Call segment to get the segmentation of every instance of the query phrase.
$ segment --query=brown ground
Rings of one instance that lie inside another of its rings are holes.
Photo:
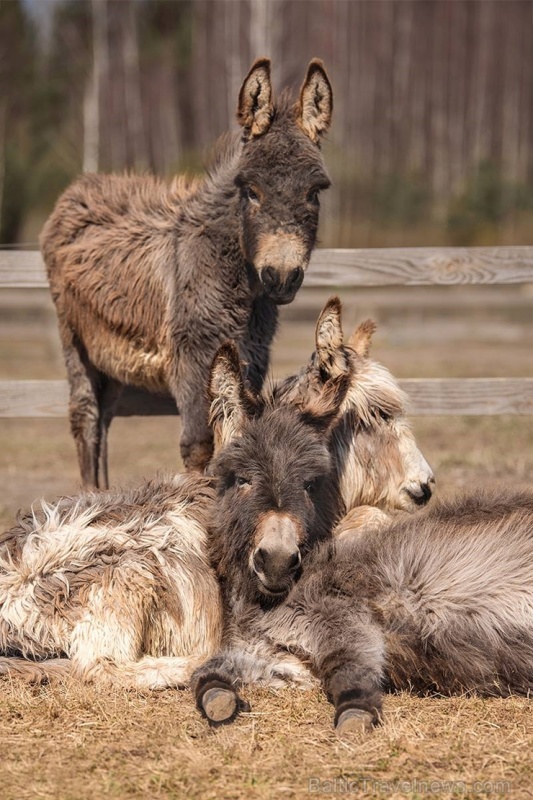
[[[150,695],[99,690],[70,683],[34,688],[6,681],[0,684],[0,740],[2,744],[0,799],[38,798],[72,800],[107,797],[158,798],[304,798],[308,793],[353,796],[422,797],[426,795],[476,797],[512,792],[514,797],[533,796],[531,704],[527,700],[421,699],[404,694],[387,699],[385,725],[368,738],[339,743],[331,729],[331,708],[319,692],[254,690],[246,693],[254,709],[231,728],[211,733],[199,719],[186,692],[166,692]],[[533,370],[532,292],[530,288],[486,288],[470,289],[363,290],[347,298],[346,327],[371,314],[380,322],[373,353],[399,377],[444,376],[532,376]],[[533,483],[533,421],[526,417],[422,417],[413,421],[419,444],[436,472],[441,493],[483,482]],[[10,525],[16,510],[42,495],[49,498],[76,490],[78,479],[73,447],[65,420],[0,420],[0,523]],[[0,378],[54,378],[64,376],[52,319],[42,292],[3,292],[0,296]],[[111,472],[117,483],[177,466],[178,421],[174,418],[114,420],[111,439]],[[275,374],[285,374],[305,359],[312,348],[312,321],[325,294],[303,294],[285,314],[273,361]]]

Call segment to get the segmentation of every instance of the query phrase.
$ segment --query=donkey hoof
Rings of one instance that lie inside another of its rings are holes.
[[[372,731],[373,727],[373,716],[368,712],[361,709],[353,708],[349,708],[342,712],[337,722],[335,730],[339,737],[347,736],[353,733],[368,733]]]
[[[202,698],[202,707],[209,722],[217,724],[232,721],[238,710],[238,697],[232,690],[215,687],[207,690]]]

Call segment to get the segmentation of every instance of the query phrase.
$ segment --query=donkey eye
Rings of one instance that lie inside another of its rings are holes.
[[[314,492],[316,488],[316,482],[312,480],[307,482],[304,485],[304,490],[307,494],[311,496]]]
[[[245,187],[243,190],[243,194],[245,198],[249,201],[256,203],[258,203],[260,198],[259,197],[257,193],[250,187]]]
[[[251,482],[246,478],[242,476],[236,476],[235,481],[235,485],[238,487],[243,487],[247,485],[250,485]]]
[[[378,410],[378,415],[383,422],[389,423],[392,419],[392,415],[379,409]]]
[[[315,187],[308,193],[307,198],[307,202],[311,203],[312,204],[318,204],[319,196],[320,189],[317,187]]]

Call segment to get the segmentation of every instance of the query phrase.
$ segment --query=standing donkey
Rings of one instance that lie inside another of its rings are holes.
[[[227,444],[211,463],[218,490],[217,513],[211,525],[210,552],[224,595],[225,628],[223,649],[195,672],[191,681],[200,711],[215,725],[231,721],[245,705],[237,692],[240,684],[260,679],[256,658],[274,666],[288,652],[317,677],[335,708],[335,726],[340,734],[356,729],[370,729],[380,719],[383,689],[406,689],[444,693],[476,691],[486,695],[527,694],[533,689],[533,494],[509,490],[491,494],[482,491],[393,520],[379,535],[367,531],[333,540],[324,535],[324,486],[329,487],[334,467],[314,448],[302,447],[290,430],[280,429],[262,441],[261,462],[252,439],[236,437],[234,430],[252,427],[257,410],[235,369],[226,376],[225,401],[213,420]]]
[[[85,175],[63,192],[41,235],[41,246],[57,312],[70,386],[70,419],[84,487],[108,487],[107,432],[124,385],[173,396],[182,419],[181,453],[187,470],[202,470],[212,454],[212,444],[204,390],[215,351],[224,340],[233,339],[248,367],[248,379],[253,389],[260,389],[269,363],[269,349],[276,328],[279,304],[290,303],[301,285],[315,241],[319,214],[319,193],[330,184],[319,145],[332,120],[332,90],[321,61],[311,61],[296,104],[286,92],[273,102],[269,59],[256,60],[240,90],[237,115],[243,134],[224,139],[215,164],[204,180],[175,179],[168,185],[153,176]]]

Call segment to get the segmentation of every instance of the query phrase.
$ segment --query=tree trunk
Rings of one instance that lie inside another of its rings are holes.
[[[84,133],[83,172],[95,172],[99,170],[100,159],[100,88],[108,73],[107,56],[107,0],[92,0],[92,29],[93,51],[93,65],[92,74],[86,86],[84,101]]]

